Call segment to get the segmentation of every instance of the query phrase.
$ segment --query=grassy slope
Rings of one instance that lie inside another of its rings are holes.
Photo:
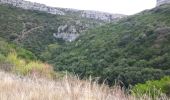
[[[0,99],[3,100],[14,100],[12,99],[19,100],[67,100],[147,100],[151,99],[150,97],[145,95],[138,97],[137,97],[130,95],[126,95],[123,90],[116,86],[112,88],[108,88],[107,86],[103,85],[98,85],[97,83],[88,81],[81,81],[76,78],[68,77],[66,77],[60,80],[54,81],[55,80],[37,79],[33,79],[26,77],[21,77],[14,75],[2,72],[0,72]],[[161,95],[161,97],[154,98],[157,100],[167,100],[169,99],[165,96]]]
[[[51,57],[47,58],[49,62],[55,64],[57,70],[67,70],[74,73],[78,74],[83,77],[91,75],[96,77],[100,77],[102,81],[106,79],[106,80],[110,85],[113,84],[115,79],[119,79],[125,83],[125,85],[130,84],[135,84],[140,82],[144,82],[151,79],[158,79],[166,75],[170,75],[170,12],[170,5],[164,5],[153,9],[149,11],[145,11],[133,16],[127,18],[122,20],[115,24],[110,24],[88,31],[86,35],[81,36],[78,40],[65,46],[61,48],[55,49],[49,53],[52,52]]]

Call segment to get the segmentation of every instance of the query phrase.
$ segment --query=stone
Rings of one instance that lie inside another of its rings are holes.
[[[66,25],[62,25],[58,27],[58,32],[57,33],[53,33],[53,35],[55,38],[62,39],[66,41],[72,42],[73,41],[79,37],[79,33],[77,31],[76,27],[72,25],[70,25],[64,24]]]
[[[71,42],[75,40],[79,37],[79,34],[71,33],[70,34],[66,33],[54,33],[53,35],[55,38],[62,39],[66,41]]]
[[[81,14],[82,17],[94,19],[106,21],[110,22],[111,21],[122,18],[123,17],[125,16],[121,14],[112,14],[103,12],[95,11],[82,11]]]

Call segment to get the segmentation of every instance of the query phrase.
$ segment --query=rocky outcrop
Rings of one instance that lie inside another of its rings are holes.
[[[53,34],[54,37],[56,38],[63,39],[63,40],[71,42],[78,38],[79,34],[78,29],[77,31],[76,26],[70,25],[70,26],[66,24],[67,25],[62,25],[58,27],[58,32]]]
[[[124,15],[118,14],[113,14],[101,12],[95,11],[82,11],[81,14],[82,17],[94,19],[106,21],[110,21],[108,22],[113,21],[115,21],[113,20],[119,19],[123,17],[124,17]]]
[[[54,33],[53,35],[55,38],[62,39],[66,41],[71,42],[75,40],[79,37],[79,34],[69,33],[70,34],[66,33]]]
[[[74,15],[78,15],[78,17],[88,18],[93,19],[100,20],[108,22],[116,20],[120,18],[124,17],[124,15],[118,14],[113,14],[101,12],[95,11],[85,11],[73,9],[65,8],[59,8],[46,6],[46,5],[33,2],[26,1],[22,0],[0,0],[0,4],[8,4],[12,5],[16,7],[19,7],[24,9],[35,10],[42,11],[48,13],[60,15],[67,15],[71,13]]]
[[[163,4],[167,4],[170,3],[170,0],[157,0],[157,6],[159,6]]]
[[[48,13],[61,15],[65,15],[65,13],[56,8],[46,6],[46,5],[33,2],[26,1],[22,0],[0,0],[0,4],[8,4],[12,5],[16,7],[19,7],[25,9],[34,10],[43,11]]]

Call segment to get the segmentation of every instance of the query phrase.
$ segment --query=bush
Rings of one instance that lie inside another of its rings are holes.
[[[9,53],[6,59],[6,61],[13,65],[13,71],[18,73],[21,74],[22,70],[26,64],[26,62],[24,60],[20,59],[17,57],[17,53],[13,52],[14,53]]]
[[[170,80],[167,84],[166,82],[162,88],[163,92],[167,94],[167,96],[169,96],[170,98]]]
[[[149,94],[153,97],[157,96],[161,96],[161,93],[164,93],[168,96],[170,96],[170,76],[168,76],[161,79],[162,80],[148,81],[144,84],[138,84],[134,86],[132,90],[135,95],[140,95],[138,94],[142,95],[145,94]]]
[[[18,58],[17,53],[13,52],[15,53],[9,53],[6,59],[7,62],[13,65],[12,71],[15,73],[23,75],[27,75],[37,77],[45,77],[50,78],[54,77],[55,73],[54,72],[52,66],[43,63],[38,61],[25,61],[24,59]]]
[[[4,61],[5,60],[5,56],[0,53],[0,63]]]

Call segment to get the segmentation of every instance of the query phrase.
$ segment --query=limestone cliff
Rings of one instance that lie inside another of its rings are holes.
[[[116,20],[123,17],[125,15],[117,14],[113,14],[101,12],[93,11],[88,11],[78,10],[66,8],[58,8],[46,6],[46,5],[33,2],[31,2],[23,0],[0,0],[0,4],[8,4],[12,5],[16,7],[19,7],[24,9],[35,10],[41,11],[53,14],[62,15],[67,15],[71,14],[67,12],[71,12],[74,15],[76,15],[80,17],[93,19],[100,20],[108,22]]]
[[[18,7],[25,9],[34,10],[43,11],[48,13],[61,15],[65,15],[65,13],[56,8],[46,6],[46,5],[33,2],[26,1],[22,0],[0,0],[0,4],[8,4]]]
[[[107,13],[96,11],[82,11],[81,14],[82,17],[88,18],[101,20],[106,21],[111,21],[124,17],[122,14],[113,14]]]

